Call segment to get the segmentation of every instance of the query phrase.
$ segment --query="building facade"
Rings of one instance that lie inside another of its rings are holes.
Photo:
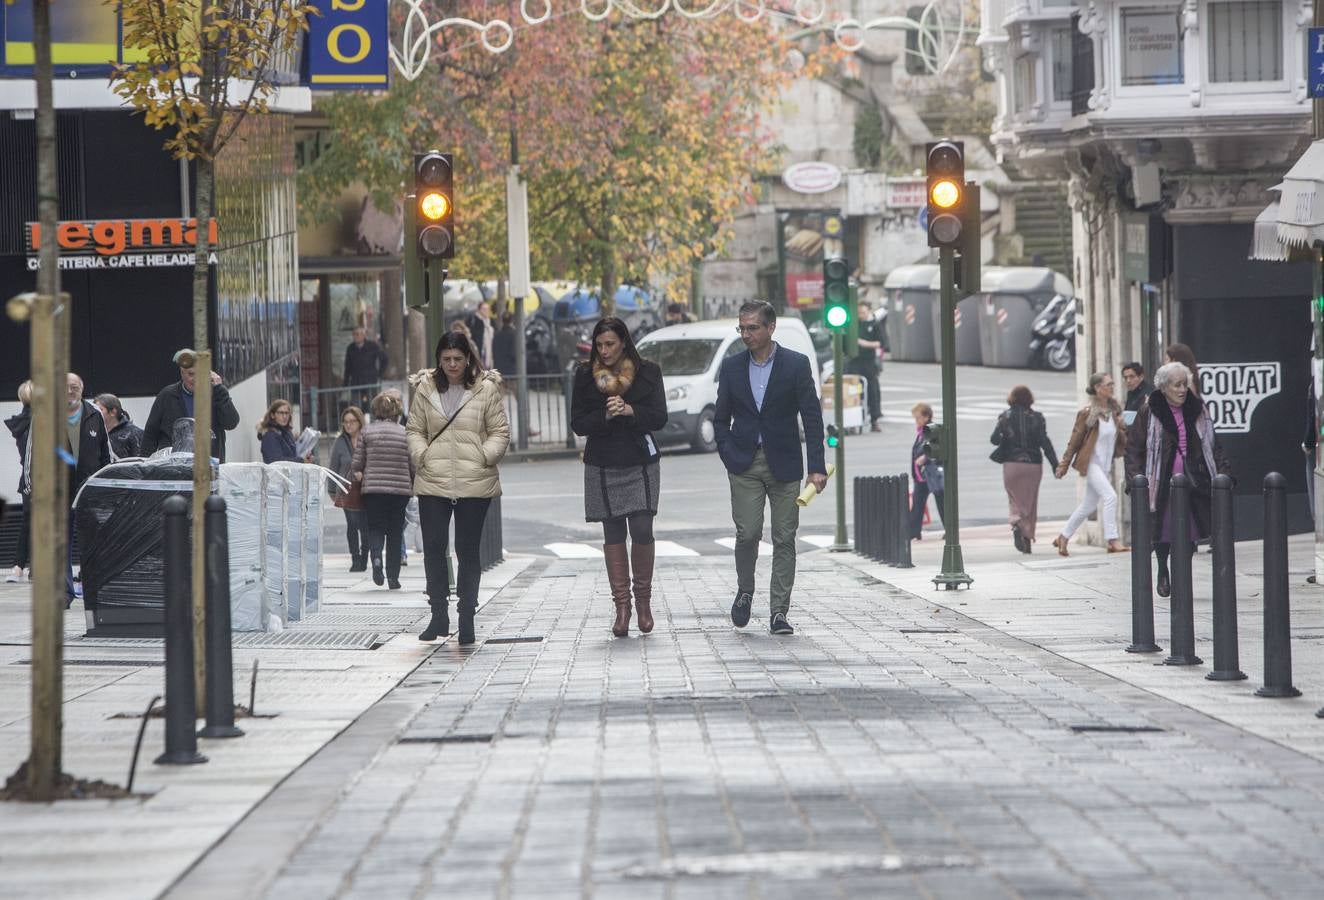
[[[1191,345],[1201,369],[1200,384],[1238,478],[1240,537],[1259,533],[1261,480],[1271,470],[1288,476],[1290,527],[1307,531],[1310,523],[1300,445],[1309,378],[1311,273],[1307,265],[1250,260],[1254,219],[1272,199],[1270,191],[1309,142],[1310,112],[1305,79],[1306,28],[1312,21],[1312,5],[1298,0],[1182,0],[1178,2],[1022,0],[983,0],[979,44],[997,84],[998,110],[991,139],[1002,163],[1022,176],[1059,179],[1067,185],[1074,247],[1070,276],[1084,305],[1077,336],[1080,382],[1097,369],[1117,373],[1124,362],[1140,360],[1151,373],[1172,341]]]

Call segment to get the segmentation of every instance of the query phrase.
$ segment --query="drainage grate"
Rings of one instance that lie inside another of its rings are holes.
[[[320,612],[310,616],[291,627],[296,630],[301,629],[322,629],[351,626],[360,628],[381,627],[404,627],[412,625],[428,612],[428,608],[424,606],[396,611],[377,609],[354,612]]]
[[[459,744],[470,743],[490,743],[494,738],[494,734],[466,734],[428,735],[407,735],[400,738],[397,743]]]
[[[66,658],[61,663],[66,666],[95,666],[140,668],[141,667],[157,667],[164,666],[164,660],[158,659],[153,660],[133,659],[72,659]],[[31,665],[31,659],[20,659],[13,665]]]
[[[956,634],[960,632],[955,629],[928,628],[901,628],[897,631],[902,634]]]
[[[331,630],[325,631],[304,630],[295,628],[278,633],[254,632],[234,635],[234,647],[307,647],[319,649],[350,650],[369,650],[380,644],[379,634],[374,631],[345,630],[335,631]]]
[[[1097,725],[1087,724],[1085,725],[1070,725],[1070,730],[1076,733],[1154,733],[1165,732],[1165,728],[1149,725]]]
[[[502,637],[490,638],[485,641],[485,644],[511,644],[534,643],[542,642],[545,639],[541,636],[517,636],[513,637]]]

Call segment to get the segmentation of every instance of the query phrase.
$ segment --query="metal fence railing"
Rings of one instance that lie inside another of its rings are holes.
[[[526,376],[528,440],[521,445],[519,430],[519,410],[520,380],[515,376],[504,376],[502,386],[503,402],[510,428],[512,449],[546,450],[551,449],[572,449],[577,445],[570,424],[570,408],[573,383],[573,372]],[[309,389],[304,392],[303,426],[315,428],[327,437],[340,432],[342,412],[350,406],[358,406],[368,413],[370,400],[383,390],[393,388],[400,391],[407,413],[411,397],[408,384],[403,381],[390,381],[372,385],[335,388]]]

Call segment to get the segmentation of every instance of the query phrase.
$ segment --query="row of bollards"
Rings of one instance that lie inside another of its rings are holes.
[[[912,568],[910,549],[909,520],[909,478],[905,475],[856,477],[853,482],[855,551],[861,555],[900,568]]]
[[[1264,683],[1255,693],[1264,697],[1295,697],[1301,694],[1292,684],[1291,667],[1286,481],[1280,473],[1271,473],[1264,478],[1264,518],[1263,549]],[[1205,677],[1215,681],[1237,681],[1248,677],[1240,670],[1236,613],[1233,480],[1226,475],[1216,475],[1211,483],[1211,540],[1213,555],[1213,616],[1214,668]],[[1203,661],[1196,654],[1193,607],[1191,481],[1184,473],[1171,478],[1168,501],[1170,537],[1170,652],[1163,664],[1178,666],[1200,665]],[[1154,523],[1149,507],[1149,485],[1146,477],[1140,474],[1131,480],[1132,514],[1132,640],[1127,652],[1144,653],[1161,652],[1154,635],[1151,555]]]
[[[225,499],[215,495],[205,501],[206,530],[205,631],[205,728],[197,732],[194,676],[189,505],[183,497],[173,495],[164,502],[165,660],[165,751],[154,761],[158,764],[181,765],[205,763],[208,758],[198,752],[197,737],[228,738],[244,734],[234,723],[228,536]]]

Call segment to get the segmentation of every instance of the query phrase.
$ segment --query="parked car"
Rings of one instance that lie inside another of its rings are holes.
[[[722,360],[746,349],[736,330],[738,319],[722,319],[662,327],[649,333],[638,342],[641,357],[657,362],[663,373],[668,409],[668,425],[654,437],[662,445],[688,443],[695,451],[712,452],[716,450],[713,422],[717,391],[718,372]],[[804,354],[809,358],[816,390],[820,390],[820,372],[815,347],[803,322],[796,318],[779,317],[774,338],[778,344]]]
[[[598,294],[581,287],[565,293],[554,305],[552,315],[560,363],[565,368],[588,359],[591,348],[589,342],[593,327],[603,314],[601,302]],[[655,329],[662,327],[663,317],[659,304],[643,289],[623,284],[614,295],[615,315],[624,320],[636,342]]]

